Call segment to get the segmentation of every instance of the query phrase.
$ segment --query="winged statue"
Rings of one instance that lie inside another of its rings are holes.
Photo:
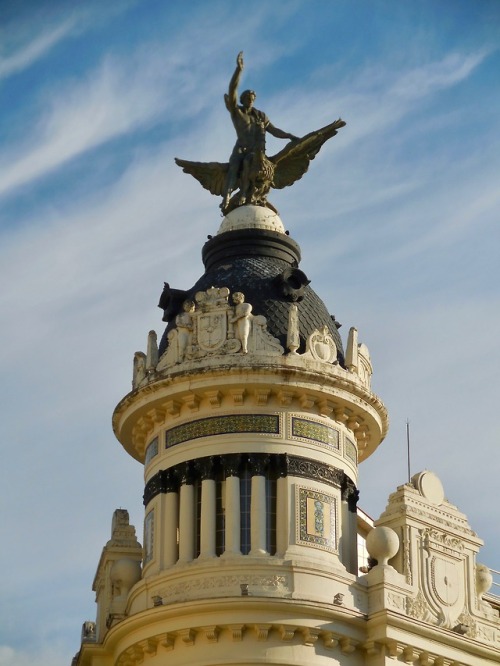
[[[243,67],[243,55],[240,51],[237,58],[237,65],[230,82],[228,94],[224,96],[226,107],[230,113],[237,136],[237,140],[228,162],[196,162],[175,158],[177,165],[200,182],[202,186],[216,196],[222,196],[221,210],[225,215],[238,206],[250,204],[268,207],[275,210],[274,206],[266,199],[271,188],[280,189],[291,185],[302,177],[308,169],[310,161],[315,157],[325,142],[337,134],[337,130],[345,126],[345,122],[339,119],[320,129],[299,138],[274,126],[263,112],[253,107],[256,96],[255,91],[247,90],[242,93],[238,104],[237,90]],[[268,157],[265,152],[266,131],[277,138],[290,139],[285,147],[274,156]]]

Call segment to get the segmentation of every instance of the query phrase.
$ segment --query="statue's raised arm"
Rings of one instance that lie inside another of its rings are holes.
[[[274,126],[263,112],[254,107],[256,96],[254,90],[245,90],[241,95],[238,102],[238,88],[244,67],[242,51],[237,57],[235,70],[230,80],[228,92],[224,96],[225,104],[230,114],[237,135],[237,139],[228,163],[212,162],[208,163],[192,162],[176,158],[176,163],[193,176],[207,189],[217,195],[222,195],[221,209],[224,214],[239,206],[252,204],[276,209],[266,200],[271,187],[280,189],[292,184],[306,172],[310,163],[325,142],[336,134],[338,129],[344,126],[345,122],[340,119],[321,129],[310,133],[300,139],[289,133]],[[290,140],[285,148],[272,157],[266,156],[266,131],[277,138]]]
[[[236,110],[238,105],[238,95],[237,95],[239,83],[244,66],[243,57],[243,52],[239,52],[236,63],[238,63],[230,81],[228,93],[223,96],[228,110],[232,112]]]

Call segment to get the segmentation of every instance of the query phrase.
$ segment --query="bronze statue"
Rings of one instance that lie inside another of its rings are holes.
[[[207,189],[213,194],[222,196],[221,210],[225,215],[236,207],[246,204],[265,206],[275,210],[267,200],[270,188],[281,189],[292,184],[303,176],[308,169],[309,163],[316,155],[325,142],[336,134],[338,129],[344,126],[345,122],[340,119],[303,137],[299,138],[274,126],[263,112],[254,108],[255,92],[251,90],[244,91],[239,98],[242,105],[238,105],[237,90],[243,68],[243,55],[241,51],[237,57],[237,65],[230,82],[228,94],[224,95],[226,107],[230,113],[238,137],[228,163],[211,162],[207,163],[183,160],[176,158],[176,163],[187,173],[192,175]],[[266,156],[265,149],[266,131],[277,138],[290,139],[289,143],[278,153],[271,157]],[[236,189],[240,190],[231,196]]]

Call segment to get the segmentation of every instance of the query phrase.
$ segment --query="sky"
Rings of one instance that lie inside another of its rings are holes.
[[[165,280],[180,290],[190,288],[202,273],[201,246],[220,225],[219,201],[176,167],[173,158],[226,162],[235,136],[223,99],[239,50],[245,57],[243,87],[257,90],[257,104],[278,127],[300,136],[341,117],[348,123],[322,150],[300,182],[269,197],[302,250],[301,268],[342,327],[344,343],[351,325],[370,350],[374,368],[372,387],[389,409],[391,428],[383,444],[360,468],[360,506],[375,519],[384,509],[389,494],[407,480],[406,421],[410,422],[411,474],[429,468],[441,478],[447,498],[468,516],[471,526],[485,542],[477,560],[499,570],[500,370],[500,219],[500,85],[500,3],[496,0],[296,0],[265,2],[127,0],[74,2],[1,0],[0,5],[0,307],[1,432],[0,666],[68,666],[79,647],[82,622],[96,617],[92,580],[117,507],[127,508],[142,540],[142,466],[127,456],[111,432],[111,413],[131,387],[133,353],[146,347],[148,330],[164,331],[157,303]],[[270,140],[270,154],[283,147],[283,141]]]

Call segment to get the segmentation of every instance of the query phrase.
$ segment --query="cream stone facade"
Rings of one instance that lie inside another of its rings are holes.
[[[155,332],[149,332],[146,351],[134,355],[132,389],[117,406],[113,418],[114,431],[125,451],[144,466],[144,529],[141,547],[123,509],[114,513],[111,538],[102,551],[94,583],[98,619],[84,623],[81,646],[73,666],[245,665],[250,664],[382,666],[397,663],[440,666],[483,666],[500,663],[500,600],[487,594],[492,580],[488,569],[475,561],[481,542],[462,513],[447,501],[438,477],[426,470],[393,492],[383,514],[374,523],[357,508],[358,464],[374,453],[389,429],[384,403],[371,391],[372,364],[367,346],[358,342],[358,331],[350,328],[345,354],[336,324],[299,269],[300,251],[275,213],[256,206],[244,206],[230,213],[204,249],[205,274],[188,292],[165,287],[161,302],[167,327],[159,346]],[[365,544],[371,560],[361,557]]]

